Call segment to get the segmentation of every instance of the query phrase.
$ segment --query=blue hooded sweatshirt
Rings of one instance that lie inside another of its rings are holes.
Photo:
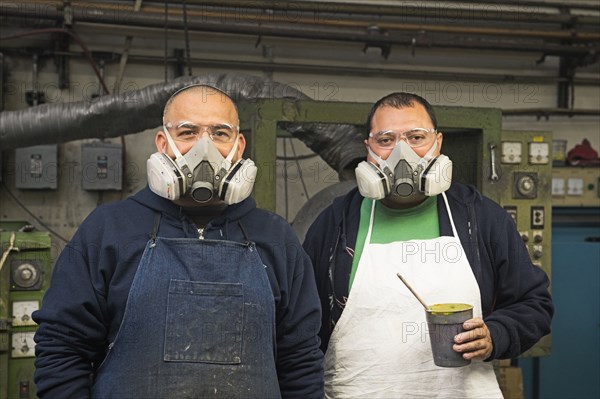
[[[36,334],[36,365],[35,380],[39,396],[45,398],[89,398],[93,374],[104,358],[109,344],[113,342],[121,324],[130,288],[144,249],[153,231],[156,213],[162,214],[157,236],[168,238],[198,238],[198,228],[178,205],[155,194],[147,187],[135,195],[123,201],[100,206],[89,215],[60,255],[54,268],[50,287],[45,295],[41,309],[33,314],[33,319],[40,325]],[[322,354],[318,334],[321,319],[320,306],[310,261],[288,223],[276,214],[257,208],[253,199],[249,198],[240,203],[228,206],[224,212],[206,225],[203,232],[203,238],[246,242],[245,235],[256,244],[260,257],[265,266],[276,306],[276,366],[282,398],[323,398]]]

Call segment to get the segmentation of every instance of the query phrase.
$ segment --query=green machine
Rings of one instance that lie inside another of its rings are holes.
[[[500,178],[495,184],[499,194],[497,201],[503,206],[512,217],[521,236],[528,249],[530,257],[534,265],[542,268],[551,278],[552,188],[552,132],[513,131],[505,130],[502,134],[502,141],[496,149],[499,154],[500,163],[498,171]],[[551,335],[544,337],[532,348],[522,356],[545,356],[550,354],[551,344]]]
[[[31,316],[32,312],[39,309],[43,295],[49,284],[52,263],[51,250],[51,239],[48,233],[34,231],[33,227],[24,222],[0,222],[0,249],[2,256],[0,263],[0,399],[27,399],[36,397],[36,388],[33,381],[35,346],[33,339],[36,325]]]
[[[353,125],[363,128],[372,103],[354,103],[283,99],[269,99],[238,104],[241,128],[249,142],[249,156],[255,160],[259,169],[254,196],[259,206],[275,211],[276,197],[275,173],[276,161],[276,137],[289,135],[283,127],[292,124]],[[498,200],[501,192],[491,179],[494,170],[493,159],[494,152],[489,149],[490,144],[498,145],[501,139],[501,111],[497,109],[462,107],[435,107],[439,130],[444,133],[443,152],[453,159],[462,161],[454,164],[454,180],[472,184],[490,198]],[[364,153],[362,137],[350,144],[359,146]],[[344,131],[338,132],[343,137]]]
[[[533,263],[542,268],[550,277],[551,207],[551,133],[502,130],[502,115],[499,109],[483,108],[435,106],[435,110],[438,121],[438,130],[444,134],[442,152],[453,160],[453,181],[474,185],[481,192],[501,205],[511,214],[522,237],[528,248]],[[365,156],[363,140],[367,116],[372,104],[285,99],[272,99],[252,102],[243,102],[239,105],[241,129],[247,135],[250,151],[249,156],[255,160],[259,169],[254,196],[259,206],[274,211],[276,202],[276,137],[290,137],[288,126],[307,124],[340,125],[354,125],[361,133],[353,140],[347,140],[343,127],[338,131],[339,137],[331,141],[346,140],[345,146],[359,146],[357,152]],[[529,356],[541,356],[550,354],[550,339],[548,335],[524,355]],[[308,145],[314,151],[322,155],[323,148]],[[347,165],[353,169],[356,164],[351,162]]]

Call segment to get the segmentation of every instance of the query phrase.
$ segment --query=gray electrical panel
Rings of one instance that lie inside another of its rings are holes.
[[[58,149],[57,145],[41,145],[23,148],[19,148],[15,150],[15,187],[19,189],[57,189],[58,173],[57,153]]]
[[[82,188],[85,190],[122,190],[122,146],[118,144],[99,142],[88,144],[83,144],[81,156],[82,164]]]

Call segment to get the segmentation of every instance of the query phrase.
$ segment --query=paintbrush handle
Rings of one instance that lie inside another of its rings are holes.
[[[407,282],[400,274],[401,273],[397,273],[398,278],[399,278],[409,290],[416,298],[422,305],[425,309],[426,310],[428,310],[428,307],[421,297],[419,296]]]

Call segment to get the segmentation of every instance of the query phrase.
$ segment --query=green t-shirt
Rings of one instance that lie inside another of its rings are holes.
[[[376,201],[372,233],[370,242],[382,244],[400,241],[405,241],[417,239],[430,239],[439,237],[439,225],[437,207],[437,196],[428,198],[423,202],[415,207],[406,209],[391,209]],[[360,215],[360,220],[349,285],[350,291],[363,249],[368,230],[373,200],[364,198],[361,204]]]

